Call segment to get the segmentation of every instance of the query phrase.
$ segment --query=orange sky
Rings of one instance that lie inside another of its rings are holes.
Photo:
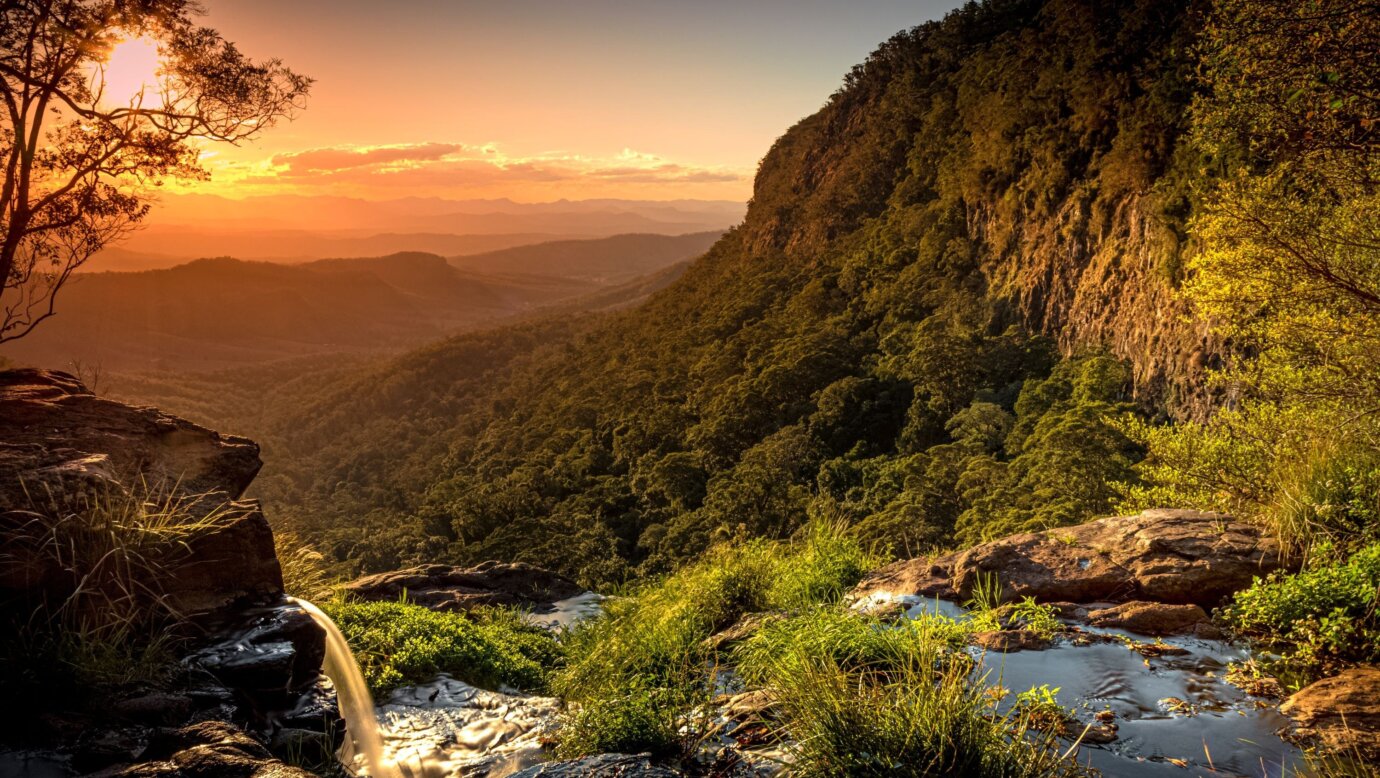
[[[278,126],[250,146],[209,148],[205,158],[214,178],[193,191],[235,196],[276,193],[329,194],[379,199],[416,195],[461,198],[506,197],[521,201],[610,197],[645,199],[699,198],[747,200],[757,161],[783,130],[821,105],[851,67],[888,36],[958,5],[954,0],[581,0],[508,0],[499,3],[468,0],[207,0],[208,23],[253,57],[275,56],[317,80],[306,111],[294,122]]]

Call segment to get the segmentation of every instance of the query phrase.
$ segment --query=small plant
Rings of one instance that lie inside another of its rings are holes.
[[[705,640],[750,613],[788,609],[809,610],[821,603],[835,603],[877,560],[837,525],[816,522],[789,543],[753,541],[713,549],[701,560],[659,582],[646,584],[609,603],[603,615],[580,625],[564,638],[570,662],[553,677],[553,689],[574,705],[562,722],[559,752],[570,757],[605,751],[686,752],[697,743],[710,723],[695,717],[695,711],[705,709],[713,695],[712,669],[717,659]]]
[[[1014,709],[1029,729],[1064,737],[1069,734],[1075,721],[1071,713],[1057,702],[1057,695],[1061,688],[1042,685],[1017,694],[1014,703]]]
[[[172,658],[183,616],[166,596],[164,586],[189,557],[188,540],[235,518],[233,508],[207,497],[178,497],[111,493],[83,496],[73,505],[35,499],[30,510],[8,512],[5,549],[0,555],[0,572],[14,580],[36,577],[44,582],[34,602],[12,604],[19,609],[30,608],[13,628],[13,656],[5,657],[7,678],[23,682],[24,678],[56,688],[74,686],[79,689],[135,682],[160,682],[176,671]]]
[[[1380,590],[1380,543],[1374,543],[1347,557],[1318,553],[1307,568],[1293,575],[1276,573],[1265,579],[1259,579],[1248,589],[1241,592],[1219,613],[1224,624],[1281,652],[1282,660],[1268,669],[1271,674],[1292,677],[1300,684],[1326,673],[1333,667],[1350,662],[1371,662],[1380,660],[1380,614],[1377,610],[1377,594]]]
[[[1031,729],[1026,716],[994,716],[992,691],[972,676],[972,658],[950,640],[958,625],[943,628],[941,616],[909,635],[863,617],[817,614],[800,618],[794,626],[773,625],[774,634],[755,637],[766,649],[744,656],[745,675],[763,683],[775,696],[794,774],[807,777],[840,776],[1070,776],[1086,774],[1076,762],[1062,759],[1054,736]]]
[[[1047,639],[1064,629],[1055,609],[1049,605],[1037,603],[1033,597],[1026,597],[1020,601],[989,609],[978,610],[973,613],[969,623],[972,630],[978,632],[1016,629],[1029,631]]]

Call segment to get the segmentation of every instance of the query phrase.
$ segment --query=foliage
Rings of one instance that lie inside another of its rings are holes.
[[[213,30],[195,24],[196,7],[185,0],[147,0],[140,2],[26,0],[0,5],[0,90],[7,110],[0,114],[0,153],[6,164],[0,203],[0,342],[21,337],[54,313],[54,297],[73,271],[108,243],[126,233],[148,213],[151,190],[166,178],[196,179],[208,176],[199,159],[201,140],[236,143],[253,138],[298,108],[312,83],[275,60],[252,62]],[[114,47],[126,39],[156,39],[162,68],[136,95],[107,94],[104,65]]]
[[[1377,610],[1377,595],[1380,591],[1380,543],[1372,543],[1346,558],[1328,558],[1319,550],[1309,566],[1297,574],[1275,574],[1238,594],[1222,613],[1224,623],[1283,652],[1282,672],[1307,678],[1322,674],[1339,663],[1380,661],[1380,617]]]
[[[332,596],[337,580],[327,571],[324,557],[293,532],[274,532],[275,553],[282,569],[284,590],[288,595],[314,602],[324,601]]]
[[[29,508],[0,513],[5,540],[0,557],[0,575],[11,581],[43,581],[0,602],[0,673],[6,698],[32,701],[29,705],[6,710],[0,719],[20,742],[35,736],[33,728],[48,720],[41,714],[52,705],[69,711],[99,711],[104,699],[131,685],[143,688],[167,687],[183,675],[177,658],[187,636],[183,617],[166,595],[165,586],[188,558],[187,540],[238,517],[212,497],[178,499],[153,495],[87,494],[63,503],[33,494]]]
[[[459,679],[489,689],[505,685],[532,692],[545,691],[550,671],[561,665],[563,650],[547,630],[527,623],[518,612],[496,609],[472,615],[442,612],[405,602],[371,602],[335,601],[321,606],[343,632],[373,693],[378,696],[402,684],[427,682],[439,673],[447,673]]]
[[[713,690],[710,668],[717,658],[705,640],[749,613],[835,601],[872,565],[872,558],[851,538],[829,525],[813,525],[791,543],[769,543],[758,540],[714,548],[705,558],[656,583],[650,583],[608,603],[603,615],[577,627],[564,638],[569,661],[551,682],[555,692],[579,705],[562,723],[561,754],[574,756],[603,751],[651,751],[663,755],[683,752],[702,733],[685,719],[695,707],[707,702]]]

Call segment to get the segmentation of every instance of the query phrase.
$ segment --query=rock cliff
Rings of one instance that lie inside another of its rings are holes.
[[[111,682],[71,699],[47,699],[24,711],[8,711],[9,725],[0,746],[0,772],[148,776],[307,776],[271,756],[316,752],[329,760],[343,731],[330,684],[321,674],[325,636],[306,613],[285,597],[271,527],[256,502],[239,499],[261,467],[258,445],[246,439],[224,435],[151,408],[132,406],[95,396],[74,377],[57,371],[16,370],[0,372],[0,530],[6,552],[0,559],[0,614],[7,630],[5,684],[18,683],[31,672],[23,669],[24,645],[63,639],[72,626],[63,617],[77,603],[148,602],[169,613],[156,638],[172,648],[174,661],[152,681]],[[111,572],[104,559],[54,549],[55,539],[74,544],[102,542],[106,559],[136,559],[136,552],[119,547],[141,532],[140,566],[129,574]],[[177,526],[153,527],[164,516],[176,516]],[[147,541],[162,531],[163,542]]]

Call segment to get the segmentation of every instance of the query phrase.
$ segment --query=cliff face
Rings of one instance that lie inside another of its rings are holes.
[[[1101,345],[1133,364],[1138,392],[1190,412],[1201,405],[1200,374],[1214,348],[1174,295],[1190,203],[1186,180],[1196,172],[1181,139],[1191,94],[1189,82],[1197,14],[1189,1],[1001,0],[963,9],[948,18],[896,36],[850,74],[845,85],[820,112],[797,124],[776,143],[761,165],[751,206],[740,236],[747,255],[810,261],[869,223],[904,220],[910,211],[940,203],[960,214],[979,253],[989,293],[1001,301],[1014,320],[1052,336],[1066,355]]]

